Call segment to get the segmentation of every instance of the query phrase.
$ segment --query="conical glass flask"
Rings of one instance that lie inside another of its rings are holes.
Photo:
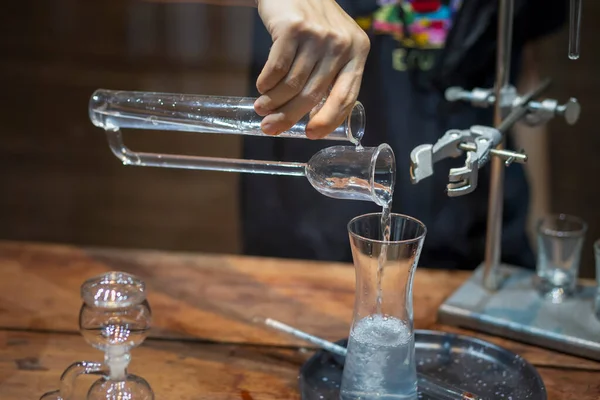
[[[426,233],[425,225],[413,218],[398,214],[391,214],[389,218],[382,218],[382,212],[355,217],[348,225],[351,246],[356,275],[356,288],[353,320],[350,331],[341,387],[341,400],[410,400],[417,399],[417,375],[415,361],[412,293],[413,278]],[[383,240],[388,231],[384,225],[386,220],[390,220],[389,239]]]
[[[335,146],[323,149],[313,156],[307,163],[236,159],[139,152],[132,151],[124,143],[121,128],[145,129],[266,136],[261,130],[260,125],[262,118],[255,113],[253,107],[254,99],[248,98],[141,92],[98,90],[91,97],[89,105],[89,115],[93,124],[105,130],[110,148],[115,156],[126,165],[279,175],[296,176],[305,176],[314,188],[324,195],[332,198],[371,201],[382,206],[388,203],[393,191],[396,170],[394,153],[388,144],[367,148],[360,146],[360,140],[364,133],[365,115],[363,106],[358,101],[347,119],[325,139],[350,141],[355,146]],[[306,138],[305,129],[310,118],[309,114],[288,131],[277,136],[285,138]]]
[[[80,330],[86,341],[94,347],[105,352],[103,363],[82,361],[76,362],[67,368],[60,378],[60,389],[43,395],[40,400],[67,400],[74,399],[74,390],[77,377],[84,375],[99,375],[100,379],[95,382],[88,391],[86,400],[154,400],[154,394],[148,383],[142,378],[128,373],[127,368],[131,359],[130,350],[140,345],[146,337],[151,324],[151,312],[146,296],[144,283],[137,277],[121,272],[111,272],[86,280],[81,287],[82,305],[79,318]]]

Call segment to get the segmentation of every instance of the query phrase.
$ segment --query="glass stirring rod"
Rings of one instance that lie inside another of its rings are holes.
[[[443,400],[484,400],[473,393],[464,391],[432,377],[421,373],[417,373],[419,390],[428,395],[436,399]],[[347,353],[346,348],[335,343],[330,342],[324,339],[317,337],[273,319],[260,316],[256,316],[252,319],[254,323],[263,324],[277,331],[283,332],[317,346],[344,359]]]
[[[569,36],[569,59],[573,60],[577,60],[580,55],[580,32],[581,28],[582,8],[582,4],[583,0],[570,0],[570,13]]]

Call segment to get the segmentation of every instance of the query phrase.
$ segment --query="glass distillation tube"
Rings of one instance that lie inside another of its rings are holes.
[[[144,283],[136,277],[122,272],[109,272],[85,281],[81,287],[82,304],[79,317],[79,328],[85,340],[95,348],[104,351],[104,363],[83,361],[76,362],[69,366],[62,375],[60,381],[60,389],[43,395],[39,400],[68,400],[75,399],[75,386],[78,377],[82,375],[95,375],[101,377],[90,387],[85,400],[154,400],[154,394],[147,381],[140,377],[128,373],[127,369],[131,359],[130,351],[141,344],[146,338],[151,322],[151,312],[146,296]]]
[[[89,109],[90,118],[95,125],[107,130],[130,128],[135,129],[145,129],[227,134],[266,136],[261,129],[262,118],[254,110],[254,98],[162,93],[131,91],[119,91],[99,89],[91,97]],[[358,145],[364,133],[365,110],[361,103],[357,102],[348,118],[325,139],[332,140],[346,140]],[[305,129],[311,115],[307,115],[289,130],[278,135],[279,137],[296,138],[306,138]]]
[[[395,159],[392,149],[386,144],[368,148],[360,147],[360,140],[364,134],[365,114],[362,104],[357,102],[347,119],[325,139],[350,141],[354,146],[334,146],[323,149],[314,155],[307,163],[236,159],[137,152],[130,150],[124,143],[120,128],[144,129],[265,136],[260,127],[262,118],[254,112],[253,104],[255,99],[249,98],[206,96],[198,95],[98,90],[91,97],[89,105],[89,116],[94,125],[105,130],[112,153],[126,165],[280,175],[295,176],[305,176],[316,190],[331,198],[371,201],[382,206],[389,202],[395,182]],[[304,131],[311,115],[307,115],[291,129],[277,136],[286,138],[307,138]]]
[[[580,54],[580,34],[581,28],[582,8],[582,4],[583,0],[570,0],[570,10],[569,33],[569,59],[575,60],[579,58]]]

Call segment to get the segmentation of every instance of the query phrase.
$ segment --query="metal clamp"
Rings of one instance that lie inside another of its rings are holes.
[[[509,162],[525,162],[527,157],[522,154],[503,150],[493,150],[502,141],[502,134],[496,129],[484,126],[474,126],[467,130],[448,130],[434,145],[428,144],[417,146],[411,153],[411,163],[410,170],[411,182],[415,184],[434,174],[433,165],[442,159],[459,157],[466,152],[466,158],[464,167],[450,169],[447,189],[449,197],[455,197],[473,192],[477,188],[478,169],[485,165],[489,159],[490,155],[495,155],[503,158]]]
[[[579,119],[581,112],[581,107],[576,98],[571,98],[568,102],[563,105],[559,105],[557,100],[547,99],[540,102],[529,102],[527,106],[529,113],[525,116],[525,121],[528,125],[533,126],[544,124],[554,117],[557,116],[563,116],[568,125],[574,125]]]
[[[540,102],[531,100],[549,86],[549,79],[540,86],[539,90],[534,90],[535,96],[531,95],[519,96],[514,86],[508,86],[502,89],[501,106],[505,112],[513,110],[518,107],[526,107],[527,113],[524,118],[524,122],[531,126],[535,126],[543,124],[547,122],[555,116],[563,116],[569,125],[573,125],[578,121],[581,111],[581,107],[576,98],[571,98],[565,105],[559,105],[557,101],[552,99],[547,99]],[[475,88],[471,91],[458,87],[450,87],[445,92],[446,101],[453,102],[459,101],[470,102],[474,107],[485,108],[492,106],[495,102],[494,90],[490,89]]]
[[[484,108],[491,106],[495,103],[495,97],[493,89],[474,88],[473,90],[469,91],[459,87],[451,87],[445,90],[445,99],[450,102],[462,101],[469,102],[475,107]],[[514,106],[518,98],[518,94],[515,87],[511,86],[502,89],[502,108],[510,108]]]
[[[450,102],[462,101],[469,102],[476,107],[485,108],[493,104],[495,100],[492,89],[474,88],[471,92],[460,87],[451,87],[445,90],[445,99]]]

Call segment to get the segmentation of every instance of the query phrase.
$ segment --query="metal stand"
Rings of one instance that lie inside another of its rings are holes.
[[[555,304],[540,295],[533,287],[535,276],[534,272],[512,266],[502,265],[498,266],[496,271],[503,281],[502,289],[495,291],[488,291],[482,284],[485,268],[482,264],[474,273],[469,280],[450,297],[438,310],[438,319],[440,323],[458,326],[504,337],[591,359],[600,360],[600,321],[594,316],[594,307],[595,287],[580,287],[576,295],[560,304]]]
[[[478,169],[489,160],[492,164],[487,229],[485,260],[468,281],[439,308],[440,322],[486,332],[582,356],[600,360],[600,322],[593,313],[593,288],[583,288],[572,298],[561,304],[555,304],[541,297],[533,285],[534,273],[517,267],[500,265],[503,204],[504,163],[507,167],[512,162],[526,162],[526,155],[504,149],[504,136],[516,122],[522,120],[531,125],[543,124],[555,116],[562,116],[571,126],[579,119],[580,107],[575,98],[560,106],[556,100],[548,99],[540,102],[534,101],[550,83],[545,81],[539,88],[524,96],[519,96],[509,80],[512,40],[514,0],[499,0],[496,80],[494,89],[477,88],[470,90],[454,87],[446,91],[446,100],[470,102],[475,107],[494,107],[494,127],[474,127],[466,131],[449,130],[436,144],[417,146],[411,154],[411,179],[414,184],[433,174],[433,163],[443,158],[460,156],[467,153],[465,167],[450,170],[448,196],[461,196],[476,189]],[[571,0],[571,32],[569,54],[570,59],[578,59],[581,0]]]
[[[489,197],[485,260],[485,268],[483,278],[483,283],[486,288],[494,290],[499,288],[500,282],[497,273],[497,266],[500,261],[503,206],[503,195],[504,167],[499,159],[491,159],[491,177]],[[514,12],[514,0],[500,0],[499,7],[497,45],[496,72],[494,114],[494,126],[498,128],[502,123],[506,106],[504,102],[506,92],[510,85],[510,67],[512,43],[512,24]],[[497,148],[504,149],[504,139]]]

